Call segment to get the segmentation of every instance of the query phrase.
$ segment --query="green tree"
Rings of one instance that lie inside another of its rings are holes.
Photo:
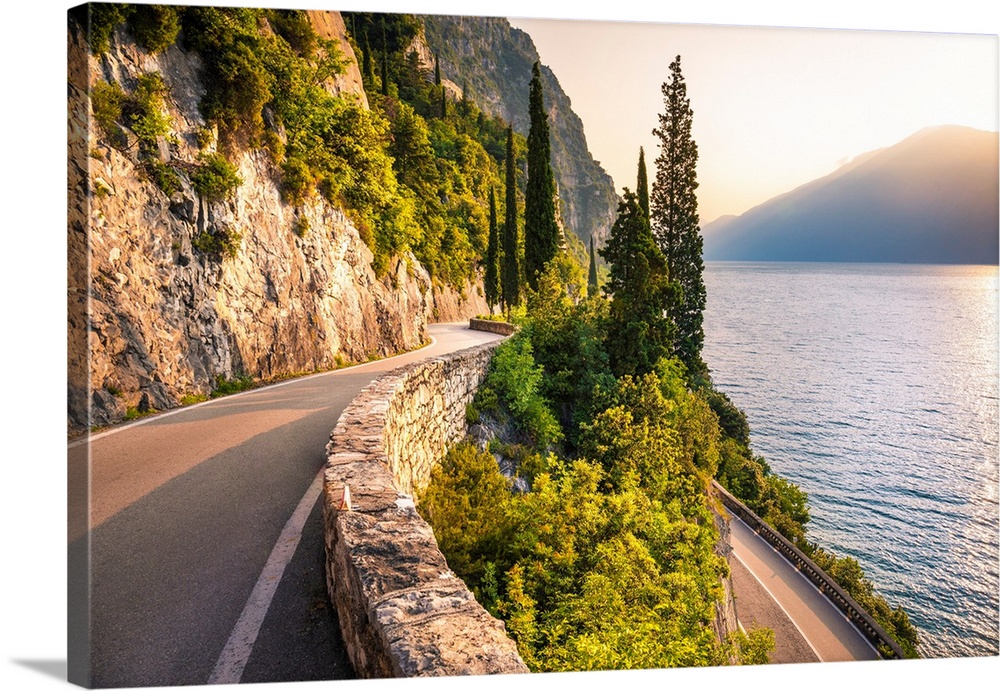
[[[373,88],[375,80],[375,76],[373,64],[371,57],[371,50],[367,32],[364,33],[364,44],[362,49],[363,59],[363,73],[364,81],[369,89]]]
[[[594,239],[593,235],[590,240],[589,257],[588,288],[588,296],[592,297],[598,295],[598,278],[595,249]]]
[[[524,255],[526,279],[532,290],[537,290],[538,278],[545,266],[555,255],[559,248],[560,233],[556,219],[555,190],[550,160],[550,145],[548,120],[544,105],[539,63],[533,65],[529,96],[528,174],[525,203],[525,238]]]
[[[485,258],[484,285],[485,298],[491,310],[501,301],[500,272],[500,249],[499,230],[497,224],[495,194],[494,190],[491,186],[489,197],[489,230],[488,243]]]
[[[666,304],[668,313],[676,327],[672,349],[687,367],[692,381],[707,377],[707,369],[700,356],[704,339],[703,318],[706,296],[703,279],[702,238],[700,234],[696,192],[698,186],[696,170],[698,151],[691,132],[693,115],[681,69],[681,59],[678,55],[670,66],[671,78],[661,86],[665,110],[659,117],[659,127],[653,130],[660,140],[660,153],[656,161],[657,170],[650,201],[652,228],[660,248],[665,256],[669,276],[680,288],[679,300]]]
[[[642,374],[652,371],[659,359],[669,353],[674,331],[673,325],[664,313],[663,306],[674,299],[675,290],[668,280],[664,256],[657,247],[650,232],[649,226],[634,194],[625,187],[623,198],[618,207],[618,214],[607,243],[599,253],[609,263],[610,275],[605,288],[612,296],[607,334],[607,347],[612,370],[616,376]]]
[[[506,156],[505,220],[502,241],[501,278],[502,302],[507,310],[520,304],[521,287],[517,224],[517,203],[513,132],[512,127],[508,126]]]
[[[650,221],[650,204],[648,186],[648,178],[644,155],[644,150],[640,146],[640,150],[637,175],[636,193],[639,206],[645,215],[648,223]]]

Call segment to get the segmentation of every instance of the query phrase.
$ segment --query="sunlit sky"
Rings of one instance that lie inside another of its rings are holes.
[[[858,154],[893,144],[930,125],[953,124],[997,130],[997,37],[991,36],[898,32],[738,27],[528,19],[514,19],[511,23],[531,34],[543,62],[552,68],[584,123],[590,150],[614,179],[617,188],[634,186],[639,145],[645,147],[648,163],[659,153],[658,143],[651,131],[664,107],[659,85],[668,78],[670,61],[679,54],[694,114],[693,135],[699,147],[699,208],[703,222],[725,214],[736,214],[803,183],[829,173]]]

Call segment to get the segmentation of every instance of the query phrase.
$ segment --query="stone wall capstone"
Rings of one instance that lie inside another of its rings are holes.
[[[528,672],[502,622],[491,616],[449,568],[430,527],[415,510],[413,493],[427,484],[433,466],[443,457],[447,445],[464,436],[466,406],[485,377],[492,353],[500,340],[393,370],[367,386],[343,412],[330,438],[324,481],[324,510],[328,592],[339,616],[345,647],[359,677],[449,676]]]

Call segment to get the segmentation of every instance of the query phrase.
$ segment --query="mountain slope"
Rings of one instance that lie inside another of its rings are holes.
[[[924,129],[892,147],[864,154],[832,174],[770,200],[736,218],[726,217],[702,227],[706,260],[944,263],[998,264],[998,134],[953,125]]]
[[[427,43],[440,57],[443,76],[468,89],[471,96],[485,112],[511,122],[515,131],[528,135],[528,95],[532,64],[540,58],[529,35],[512,27],[506,19],[485,17],[423,16]],[[549,112],[553,169],[561,202],[562,217],[567,227],[586,243],[592,235],[603,241],[614,220],[618,201],[612,179],[594,159],[588,149],[582,121],[572,110],[571,103],[552,71],[543,65],[541,69],[546,108]]]

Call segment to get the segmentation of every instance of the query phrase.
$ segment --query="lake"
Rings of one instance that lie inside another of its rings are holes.
[[[773,470],[807,491],[812,519],[807,527],[809,539],[841,556],[855,557],[877,589],[892,605],[903,605],[921,635],[921,652],[928,657],[998,655],[998,380],[998,269],[994,266],[707,262],[704,275],[707,291],[704,356],[716,385],[748,414],[753,452],[765,457]]]

